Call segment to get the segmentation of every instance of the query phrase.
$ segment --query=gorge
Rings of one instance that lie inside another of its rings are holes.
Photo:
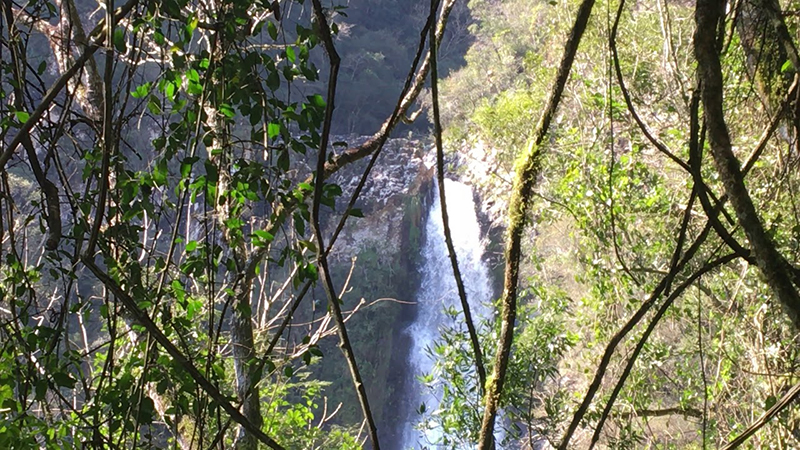
[[[452,270],[444,241],[441,211],[430,142],[410,139],[390,139],[357,204],[365,213],[365,218],[351,218],[339,239],[336,250],[332,255],[338,280],[344,278],[351,266],[358,280],[343,298],[345,306],[362,302],[367,306],[350,319],[355,350],[371,379],[366,383],[370,399],[375,401],[380,430],[385,439],[383,446],[392,450],[406,450],[410,448],[440,448],[432,445],[440,436],[435,429],[419,434],[418,425],[436,411],[441,388],[440,383],[423,383],[419,380],[425,375],[439,376],[434,373],[435,348],[444,329],[465,332]],[[473,316],[478,323],[491,320],[491,301],[495,299],[496,281],[488,266],[484,248],[489,244],[491,224],[481,206],[478,195],[468,184],[481,179],[475,168],[465,172],[463,163],[453,158],[446,180],[446,192],[452,233]],[[343,422],[359,419],[350,383],[335,374],[344,369],[333,339],[328,339],[323,345],[327,368],[334,367],[333,374],[324,373],[319,376],[333,383],[326,391],[332,404],[343,402]],[[343,187],[342,198],[346,200],[354,187],[364,163],[358,163],[338,174],[333,181]],[[466,366],[463,371],[477,390],[474,367]],[[351,144],[364,138],[342,136]],[[418,413],[423,402],[425,414]],[[481,324],[480,331],[484,334],[486,324]],[[319,288],[314,295],[323,295]]]

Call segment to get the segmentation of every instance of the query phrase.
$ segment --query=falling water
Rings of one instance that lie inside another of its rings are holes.
[[[405,417],[401,449],[438,448],[434,444],[442,435],[437,429],[427,431],[424,435],[415,427],[422,418],[416,410],[423,402],[428,412],[437,410],[439,393],[424,387],[416,376],[432,373],[434,362],[426,351],[439,336],[442,327],[452,322],[443,309],[453,307],[460,311],[461,307],[444,237],[439,196],[437,191],[429,213],[426,231],[426,241],[422,249],[421,283],[416,299],[417,305],[417,317],[406,331],[411,341],[408,360],[409,368],[407,377],[412,378],[405,386],[412,386],[409,398],[411,407]],[[472,189],[467,185],[451,180],[445,180],[445,189],[450,227],[467,296],[474,320],[487,317],[491,314],[488,304],[491,300],[492,292],[487,266],[482,260],[483,252]]]

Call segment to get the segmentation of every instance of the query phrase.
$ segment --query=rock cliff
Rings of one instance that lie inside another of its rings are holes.
[[[435,170],[426,154],[430,146],[421,141],[405,139],[390,139],[386,144],[373,169],[355,206],[363,212],[364,218],[350,217],[331,254],[332,270],[336,286],[340,288],[352,269],[351,283],[342,298],[344,310],[350,310],[361,304],[359,311],[346,323],[381,433],[388,440],[396,433],[393,412],[397,406],[396,401],[407,388],[398,374],[405,369],[409,344],[401,332],[414,318],[413,299],[419,283],[417,261],[430,203],[433,199]],[[334,403],[343,402],[340,418],[342,423],[359,423],[362,417],[347,373],[344,361],[333,338],[326,340],[323,349],[327,363],[317,367],[323,378],[332,383],[326,391]],[[341,186],[343,193],[337,201],[335,211],[328,215],[325,225],[327,238],[333,233],[368,163],[364,160],[345,167],[329,181]],[[358,144],[363,137],[336,137],[336,141],[344,141],[351,145]],[[325,298],[320,289],[317,298]]]

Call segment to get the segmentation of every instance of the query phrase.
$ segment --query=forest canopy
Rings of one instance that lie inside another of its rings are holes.
[[[797,206],[800,157],[798,5],[794,0],[601,1],[441,0],[426,2],[287,0],[97,0],[2,0],[0,75],[0,448],[350,449],[407,447],[403,407],[410,410],[422,445],[446,448],[614,448],[800,448],[800,352],[800,213]],[[434,238],[444,240],[454,285],[452,305],[428,349],[432,372],[411,374],[407,329],[420,277],[419,256]],[[444,177],[459,179],[474,187],[497,298],[470,300],[450,231]],[[433,196],[441,203],[442,237],[424,233]],[[432,391],[438,404],[408,405],[414,391]],[[358,233],[378,235],[384,246],[359,247]],[[407,372],[418,381],[399,384],[397,372]]]

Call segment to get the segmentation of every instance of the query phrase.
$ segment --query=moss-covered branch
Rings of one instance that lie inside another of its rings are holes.
[[[487,450],[493,447],[493,437],[494,425],[508,365],[513,339],[517,305],[517,289],[521,251],[521,241],[529,208],[532,191],[540,172],[544,141],[561,99],[582,36],[586,28],[595,0],[584,0],[579,7],[570,35],[566,43],[564,52],[549,100],[536,128],[527,150],[517,159],[516,174],[510,200],[508,226],[505,254],[505,266],[504,289],[502,300],[501,329],[493,372],[486,384],[485,407],[479,441],[479,449]]]

